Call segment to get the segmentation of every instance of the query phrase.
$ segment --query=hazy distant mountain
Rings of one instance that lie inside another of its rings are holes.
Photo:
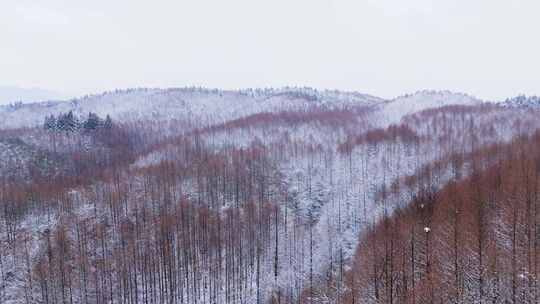
[[[48,90],[37,88],[22,88],[14,86],[0,86],[0,105],[12,103],[17,102],[30,102],[41,101],[65,98],[62,94]]]

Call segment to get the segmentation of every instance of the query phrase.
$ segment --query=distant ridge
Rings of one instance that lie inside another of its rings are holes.
[[[540,97],[538,96],[530,96],[520,95],[515,97],[507,99],[500,104],[507,107],[535,108],[539,108],[540,106]]]
[[[0,86],[0,105],[3,105],[22,102],[25,103],[43,101],[59,99],[66,98],[62,94],[52,91],[39,88],[24,88],[13,86]]]
[[[41,124],[46,116],[71,111],[80,116],[93,112],[103,117],[107,115],[118,121],[133,121],[142,120],[165,121],[179,120],[186,121],[196,120],[204,125],[210,123],[218,123],[257,113],[306,110],[315,107],[323,107],[327,109],[341,109],[362,106],[370,106],[384,103],[384,99],[356,92],[348,92],[333,90],[318,90],[310,88],[251,89],[235,90],[228,90],[210,89],[198,87],[164,89],[152,88],[140,88],[110,91],[99,94],[87,95],[76,99],[26,103],[18,103],[0,107],[0,127],[8,128],[29,127]]]

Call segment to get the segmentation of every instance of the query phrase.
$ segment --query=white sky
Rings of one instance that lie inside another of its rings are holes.
[[[466,92],[487,99],[500,99],[519,94],[540,94],[540,0],[247,0],[34,0],[0,0],[0,84],[44,88],[72,94],[79,94],[117,88],[148,86],[179,86],[198,85],[223,88],[259,87],[295,85],[354,90],[388,98],[421,89],[447,89]]]

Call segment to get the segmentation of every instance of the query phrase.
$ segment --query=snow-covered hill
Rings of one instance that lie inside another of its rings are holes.
[[[0,160],[12,160],[14,171],[20,163],[42,163],[32,160],[32,151],[53,150],[67,160],[79,161],[77,169],[91,168],[79,176],[90,175],[82,186],[61,188],[52,196],[53,206],[71,206],[51,210],[46,222],[41,221],[43,210],[35,208],[21,215],[19,235],[30,234],[32,251],[26,253],[22,248],[6,247],[9,271],[20,275],[0,281],[6,291],[2,303],[14,303],[35,285],[33,293],[39,295],[37,280],[55,282],[51,289],[60,290],[61,266],[53,266],[51,273],[37,272],[34,277],[26,274],[28,259],[35,267],[38,260],[50,265],[44,231],[53,231],[54,244],[61,243],[63,232],[74,245],[68,257],[51,262],[75,265],[66,276],[74,282],[84,281],[89,266],[115,291],[100,295],[101,283],[90,282],[87,286],[73,284],[74,303],[92,302],[102,296],[102,302],[122,302],[126,296],[126,286],[112,278],[127,272],[124,267],[141,259],[158,262],[181,261],[178,265],[167,265],[179,273],[196,274],[204,287],[193,285],[179,276],[177,295],[189,303],[264,303],[276,297],[300,302],[306,290],[336,282],[326,293],[341,293],[344,274],[353,264],[356,249],[372,227],[426,189],[440,189],[451,179],[458,179],[469,174],[467,156],[479,148],[509,140],[517,133],[517,122],[531,131],[539,129],[534,110],[521,111],[489,105],[477,106],[483,101],[467,95],[449,92],[423,91],[389,100],[358,93],[295,88],[230,91],[186,88],[182,89],[136,89],[112,92],[71,100],[0,107],[0,128],[40,125],[46,115],[72,111],[81,116],[93,111],[100,116],[111,115],[115,121],[174,121],[193,122],[197,130],[153,141],[167,131],[151,123],[127,125],[125,129],[152,130],[152,138],[129,145],[101,149],[87,132],[65,134],[36,129],[7,131],[6,141],[0,141]],[[94,173],[104,171],[98,165],[119,154],[124,158],[127,150],[136,150],[135,162],[114,162],[114,182]],[[135,286],[147,286],[145,272],[133,267]],[[143,287],[130,296],[136,304],[149,294]],[[86,241],[79,234],[88,231],[90,252],[74,247]],[[170,250],[160,243],[166,230],[171,237]],[[325,302],[328,295],[316,293],[314,303]],[[147,273],[166,277],[159,267]],[[124,253],[125,248],[137,249],[135,255]],[[55,245],[51,248],[60,254],[64,247]],[[159,302],[167,295],[150,295]],[[469,105],[426,111],[450,105]],[[26,242],[14,242],[11,246],[27,246]],[[214,274],[231,272],[224,279]],[[53,134],[54,150],[48,142]],[[395,122],[403,125],[385,128]]]
[[[311,88],[285,88],[276,89],[248,89],[239,91],[195,88],[154,89],[150,88],[119,90],[96,95],[86,96],[68,101],[56,101],[0,106],[0,128],[12,128],[38,126],[47,115],[71,111],[84,117],[90,111],[102,116],[109,115],[117,121],[128,121],[145,120],[164,121],[177,120],[187,122],[195,122],[199,125],[212,125],[258,113],[286,111],[301,111],[316,107],[323,107],[329,109],[340,109],[357,106],[380,106],[380,121],[385,125],[399,122],[404,116],[429,108],[434,108],[449,105],[477,105],[483,101],[466,94],[443,91],[423,91],[398,97],[390,101],[361,93],[330,90],[319,91]]]
[[[0,176],[4,178],[27,179],[30,175],[32,170],[37,170],[42,174],[46,174],[57,165],[55,159],[50,154],[24,142],[24,141],[18,138],[8,138],[4,139],[0,138]]]
[[[425,90],[411,94],[403,95],[392,100],[383,105],[381,115],[382,113],[382,121],[384,121],[388,124],[399,123],[404,116],[430,108],[437,108],[449,105],[478,105],[484,101],[481,100],[466,94],[447,91],[439,91]]]
[[[194,88],[181,88],[177,89],[134,89],[110,92],[97,95],[87,96],[69,101],[56,101],[28,104],[22,104],[0,107],[0,128],[12,128],[34,126],[41,124],[47,115],[71,111],[79,115],[85,115],[89,112],[94,112],[101,116],[109,115],[114,119],[120,121],[151,120],[165,121],[170,120],[193,121],[200,125],[220,123],[245,116],[261,112],[272,112],[294,110],[304,110],[314,106],[323,107],[331,109],[362,105],[372,105],[383,103],[384,99],[353,92],[327,91],[319,91],[309,88],[260,89],[253,90],[229,91]]]
[[[540,108],[540,97],[538,96],[529,96],[522,95],[507,99],[503,102],[500,104],[503,106],[513,108]]]

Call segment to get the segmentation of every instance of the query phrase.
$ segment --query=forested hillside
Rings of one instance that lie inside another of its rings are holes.
[[[297,88],[231,91],[188,88],[180,89],[137,89],[112,92],[66,101],[0,106],[0,303],[464,303],[537,303],[537,202],[540,138],[539,110],[519,98],[520,102],[488,103],[468,95],[449,92],[422,91],[388,100],[358,93]]]
[[[530,135],[523,135],[508,143],[481,150],[470,158],[470,171],[467,178],[460,180],[456,169],[445,187],[439,190],[424,188],[412,198],[409,204],[384,217],[378,224],[368,229],[365,237],[356,251],[352,268],[346,274],[346,292],[343,296],[343,303],[539,303],[538,278],[539,249],[538,238],[539,212],[538,197],[540,186],[540,132]]]

